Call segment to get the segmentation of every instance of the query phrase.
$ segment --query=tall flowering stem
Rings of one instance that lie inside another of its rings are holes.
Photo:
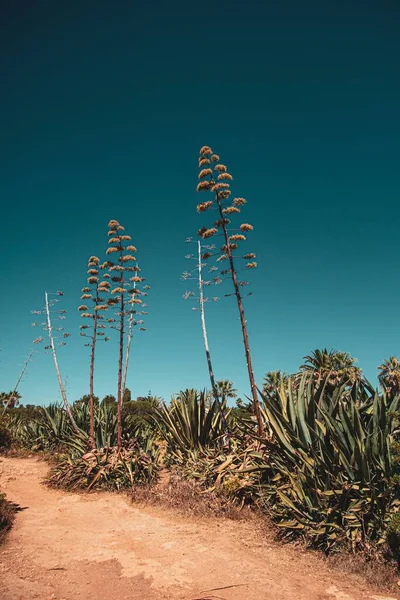
[[[247,202],[242,198],[235,198],[230,202],[230,182],[233,178],[227,171],[227,167],[219,162],[219,156],[213,153],[210,147],[205,146],[200,149],[199,166],[200,170],[197,191],[206,191],[214,194],[214,200],[207,201],[199,204],[197,208],[198,212],[205,212],[216,208],[219,217],[211,228],[204,227],[199,230],[199,234],[204,239],[209,239],[214,236],[221,236],[224,242],[221,248],[221,254],[217,257],[217,262],[228,261],[229,269],[221,271],[220,276],[215,278],[215,282],[221,282],[223,277],[227,275],[232,279],[233,286],[239,312],[249,379],[252,395],[254,412],[257,420],[259,436],[264,436],[264,428],[252,364],[247,327],[240,288],[249,282],[239,281],[233,252],[238,249],[240,243],[246,240],[245,233],[252,230],[253,226],[247,223],[242,223],[238,229],[232,230],[228,227],[231,223],[230,216],[241,213],[241,207]],[[241,257],[248,261],[245,266],[248,270],[257,267],[254,253],[248,253]]]
[[[202,245],[200,241],[197,241],[197,257],[192,254],[186,254],[185,258],[196,261],[196,267],[183,273],[182,277],[183,281],[196,280],[199,293],[197,297],[193,291],[186,291],[183,297],[185,300],[194,299],[198,301],[199,307],[193,307],[193,310],[199,310],[205,351],[211,386],[213,396],[221,413],[225,428],[227,429],[226,419],[220,402],[217,385],[216,385],[209,346],[205,314],[205,304],[210,298],[204,296],[204,286],[209,286],[212,282],[203,280],[203,270],[206,266],[205,259],[212,255],[211,251],[215,250],[215,246],[209,245]],[[194,242],[193,238],[187,238],[185,242],[189,243]],[[210,299],[215,302],[220,299],[214,296]],[[215,270],[212,267],[212,272]]]
[[[54,304],[54,301],[49,301],[49,296],[47,292],[45,292],[46,327],[49,338],[49,346],[45,349],[50,349],[52,353],[56,373],[64,406],[75,432],[79,435],[81,433],[75,421],[68,401],[64,384],[62,380],[57,358],[56,348],[54,338],[53,327],[50,310]],[[69,337],[70,334],[64,333],[62,338]],[[58,318],[64,317],[60,310],[60,314]],[[63,295],[63,292],[57,292],[57,295]],[[65,345],[65,340],[60,344]]]
[[[100,280],[101,270],[106,267],[100,264],[99,258],[95,256],[91,256],[88,261],[87,284],[82,290],[82,294],[81,299],[85,302],[77,308],[81,313],[81,317],[92,320],[92,327],[85,324],[80,326],[80,335],[91,339],[90,343],[84,344],[91,348],[91,353],[89,377],[89,409],[90,431],[90,442],[93,449],[96,447],[94,430],[94,379],[95,357],[96,344],[98,340],[109,341],[103,330],[106,326],[101,322],[104,318],[102,312],[107,310],[108,306],[101,294],[105,294],[109,292],[110,284],[107,280]],[[88,306],[89,302],[91,305],[90,309]]]
[[[134,329],[139,325],[139,331],[145,331],[144,323],[144,319],[137,315],[144,315],[148,313],[143,310],[139,311],[135,308],[135,304],[132,304],[132,308],[128,311],[129,315],[127,340],[124,365],[122,384],[122,395],[123,399],[125,394],[127,376],[132,338]],[[133,278],[133,287],[131,291],[131,299],[135,299],[137,295],[147,296],[147,291],[151,287],[148,285],[143,286],[143,291],[139,289],[139,285],[144,279],[139,276],[140,269],[138,265],[134,267],[135,271],[135,275]],[[148,306],[142,303],[141,308]]]
[[[138,267],[134,264],[137,260],[133,253],[136,253],[136,248],[130,244],[131,237],[123,233],[125,228],[116,220],[109,221],[109,246],[106,252],[108,256],[116,256],[117,260],[112,261],[110,259],[106,262],[110,272],[110,277],[115,286],[111,291],[111,297],[107,302],[108,306],[116,308],[116,319],[111,319],[108,321],[116,323],[111,326],[119,332],[118,372],[117,409],[117,440],[118,448],[121,449],[122,445],[122,420],[123,384],[124,341],[126,319],[131,313],[133,305],[142,304],[142,300],[136,297],[133,286],[133,283],[143,280],[137,275]],[[130,273],[134,273],[133,277],[129,277]]]
[[[31,351],[23,365],[22,369],[18,377],[16,384],[3,409],[3,416],[6,411],[8,407],[12,404],[16,397],[18,387],[25,373],[29,363],[31,360],[33,356],[33,350],[31,350]]]

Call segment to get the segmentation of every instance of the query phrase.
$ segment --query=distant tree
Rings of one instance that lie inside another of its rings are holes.
[[[228,380],[220,380],[216,382],[216,386],[218,395],[222,402],[224,404],[228,398],[237,398],[237,391],[234,387],[232,382]]]
[[[400,393],[400,360],[396,357],[392,356],[388,358],[390,359],[385,359],[382,364],[378,368],[378,378],[380,383],[382,387],[387,393],[391,398]]]
[[[19,392],[14,390],[7,393],[5,392],[1,392],[0,395],[0,406],[6,408],[16,408],[19,404],[19,402],[22,397]]]
[[[284,371],[278,370],[274,370],[276,371],[271,371],[267,372],[263,380],[263,391],[266,393],[270,393],[274,391],[282,385],[282,382],[285,386],[287,384],[289,376]]]
[[[248,419],[254,415],[253,405],[251,401],[245,404],[241,398],[237,398],[235,407],[231,409],[230,413],[230,417],[236,420],[244,419]]]
[[[99,403],[99,398],[96,396],[91,396],[91,394],[86,394],[79,399],[74,402],[74,406],[79,406],[86,405],[90,407],[91,403],[91,397],[93,402],[93,406],[100,404]]]
[[[132,398],[131,397],[131,391],[130,389],[126,387],[124,390],[123,397],[123,403],[130,402]]]
[[[105,404],[112,404],[116,403],[116,397],[113,395],[108,394],[102,399],[102,403]]]
[[[314,350],[311,354],[304,357],[306,362],[300,366],[300,371],[312,374],[313,380],[318,386],[326,383],[328,386],[333,387],[347,383],[352,384],[362,379],[362,372],[360,368],[356,366],[356,359],[350,356],[348,353],[334,350],[328,351],[326,348],[321,350],[319,349]]]

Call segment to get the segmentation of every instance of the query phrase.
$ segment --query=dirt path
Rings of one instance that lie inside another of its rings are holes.
[[[11,499],[25,509],[17,514],[15,525],[0,553],[0,600],[74,600],[82,598],[86,600],[204,600],[208,599],[235,600],[389,600],[387,595],[372,592],[355,577],[342,577],[336,572],[329,572],[323,561],[311,554],[257,537],[251,530],[251,524],[224,520],[192,520],[158,507],[136,508],[124,496],[107,493],[80,495],[50,490],[40,484],[47,470],[46,464],[32,459],[4,459],[0,460],[0,487]]]

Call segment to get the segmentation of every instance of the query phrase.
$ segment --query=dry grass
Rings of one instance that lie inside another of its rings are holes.
[[[386,560],[380,553],[373,556],[368,556],[362,553],[354,554],[344,552],[326,557],[326,561],[329,568],[342,573],[356,575],[360,577],[373,587],[377,589],[398,593],[399,589],[398,583],[400,578],[398,567],[395,561]]]
[[[130,494],[131,500],[136,504],[162,506],[180,513],[185,516],[193,516],[203,518],[225,518],[233,520],[253,520],[252,533],[264,539],[274,540],[282,542],[278,532],[269,519],[267,515],[260,510],[255,510],[245,506],[241,509],[229,500],[210,492],[205,492],[194,482],[182,479],[164,470],[157,485],[134,488]],[[337,553],[327,556],[317,551],[307,550],[326,564],[330,570],[359,577],[372,587],[390,592],[399,592],[400,575],[397,564],[392,560],[387,560],[381,555],[370,556],[364,553],[352,554],[347,552]],[[306,546],[299,541],[288,544],[293,547],[297,546],[305,550]]]
[[[181,479],[165,471],[161,475],[159,482],[155,485],[149,486],[136,487],[132,490],[131,495],[132,502],[143,505],[147,504],[162,506],[179,512],[185,515],[200,517],[226,518],[234,520],[241,520],[253,518],[254,514],[249,508],[245,507],[241,509],[229,500],[216,495],[212,492],[206,492],[199,487],[199,485],[191,481]]]

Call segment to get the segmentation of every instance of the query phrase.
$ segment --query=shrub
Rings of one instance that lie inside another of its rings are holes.
[[[47,480],[48,485],[72,490],[87,489],[85,490],[97,489],[120,490],[126,488],[131,488],[135,485],[141,485],[153,483],[157,479],[159,471],[158,452],[157,448],[146,452],[140,448],[137,442],[131,442],[128,447],[124,447],[120,451],[115,447],[94,450],[78,458],[66,457],[54,466]]]
[[[0,452],[9,448],[10,448],[12,439],[11,437],[11,433],[9,429],[8,424],[5,418],[0,417]]]
[[[0,543],[3,539],[5,534],[11,527],[14,520],[14,516],[15,510],[14,506],[7,500],[5,494],[0,494]]]
[[[273,436],[264,443],[269,451],[270,481],[263,486],[260,498],[267,505],[271,515],[286,537],[302,537],[311,545],[327,551],[345,546],[351,549],[372,549],[384,544],[389,515],[396,511],[399,503],[397,492],[391,481],[396,470],[391,449],[396,430],[399,398],[390,399],[384,394],[374,393],[369,384],[356,382],[350,390],[344,386],[328,390],[327,386],[315,387],[311,378],[305,374],[296,387],[289,384],[264,397],[264,412]]]

